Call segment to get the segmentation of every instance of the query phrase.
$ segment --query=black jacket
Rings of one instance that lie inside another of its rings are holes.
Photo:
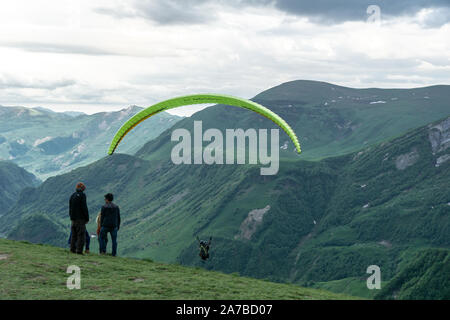
[[[101,219],[100,223],[101,227],[114,228],[120,228],[121,219],[120,214],[120,210],[118,206],[113,203],[109,203],[102,206],[101,213]]]
[[[69,201],[69,212],[70,218],[72,221],[79,220],[86,221],[86,224],[89,220],[89,214],[86,200],[86,196],[82,191],[78,191],[74,193],[73,193]]]

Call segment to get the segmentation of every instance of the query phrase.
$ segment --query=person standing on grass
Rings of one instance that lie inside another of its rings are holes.
[[[83,183],[79,182],[76,186],[76,192],[71,195],[69,202],[69,215],[72,223],[71,226],[71,231],[72,235],[70,245],[70,252],[79,254],[83,256],[83,249],[85,245],[86,231],[86,225],[89,220],[89,214],[87,204],[87,200],[86,196],[84,192],[86,188]]]
[[[101,250],[102,247],[100,235],[101,227],[101,212],[99,212],[96,219],[97,228],[96,231],[97,236],[99,245],[99,253],[102,253]],[[107,246],[108,238],[107,240],[107,236],[104,240],[105,240],[105,247]]]
[[[120,228],[121,219],[120,214],[120,210],[118,206],[112,202],[114,198],[113,194],[109,193],[104,196],[105,203],[102,207],[101,211],[100,222],[101,229],[100,230],[100,243],[101,247],[100,250],[100,254],[106,254],[107,238],[107,234],[110,233],[112,242],[112,256],[116,256],[117,252],[117,233]]]
[[[85,253],[88,254],[90,253],[90,236],[87,230],[86,229],[85,246]],[[72,237],[72,232],[71,230],[70,235],[68,241],[69,246],[70,246]]]

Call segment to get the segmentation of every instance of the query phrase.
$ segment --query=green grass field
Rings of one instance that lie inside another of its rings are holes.
[[[40,245],[0,239],[0,299],[126,299],[244,299],[262,300],[266,299],[283,300],[355,299],[346,295],[336,294],[321,290],[304,288],[294,285],[273,283],[266,281],[208,271],[201,269],[141,260],[92,254],[81,256],[71,254],[68,250],[46,245]],[[68,277],[67,268],[72,265],[80,266],[81,272],[81,289],[69,290],[66,285]]]

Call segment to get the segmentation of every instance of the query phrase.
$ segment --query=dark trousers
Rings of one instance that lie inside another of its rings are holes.
[[[83,253],[83,249],[85,244],[86,230],[86,221],[80,220],[74,220],[76,221],[72,221],[71,231],[72,235],[70,246],[70,251],[74,253]]]
[[[102,253],[101,248],[102,250],[102,243],[101,234],[99,233],[98,237],[99,249],[99,253]],[[108,240],[108,239],[106,236],[104,240],[105,242],[105,248],[106,248]]]
[[[112,256],[116,256],[117,252],[117,235],[118,229],[116,228],[101,227],[100,234],[100,253],[106,253],[107,239],[107,234],[110,233],[112,242]]]
[[[86,229],[86,233],[85,244],[86,250],[90,250],[90,236],[87,230]],[[71,244],[72,234],[72,230],[71,232],[68,240],[68,244],[70,245]]]

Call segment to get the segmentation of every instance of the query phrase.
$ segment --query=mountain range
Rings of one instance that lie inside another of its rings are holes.
[[[29,187],[34,187],[39,185],[41,181],[40,181],[32,174],[23,169],[11,162],[7,161],[0,161],[0,216],[6,213],[14,204],[18,200],[20,193],[24,188]]]
[[[92,233],[95,229],[94,220],[106,192],[113,192],[123,214],[123,224],[119,233],[119,255],[173,262],[275,281],[288,282],[360,296],[376,297],[378,292],[366,289],[366,270],[369,265],[379,265],[386,288],[378,297],[419,297],[426,289],[441,297],[446,294],[439,286],[429,287],[420,282],[411,284],[404,274],[414,274],[418,277],[430,277],[428,268],[446,268],[435,264],[420,266],[424,256],[442,256],[433,250],[447,251],[450,246],[450,116],[450,85],[413,89],[352,89],[320,82],[294,81],[268,90],[253,98],[284,118],[298,134],[304,152],[298,156],[288,138],[281,132],[280,169],[276,176],[260,176],[259,165],[174,165],[169,157],[175,143],[170,141],[171,132],[178,127],[192,131],[194,121],[201,120],[205,129],[210,128],[275,128],[270,121],[247,111],[220,105],[208,108],[180,121],[143,146],[134,154],[123,154],[131,139],[122,142],[116,154],[102,158],[88,165],[48,179],[38,187],[25,189],[14,206],[0,220],[0,231],[13,239],[24,239],[40,224],[50,226],[62,234],[68,232],[67,201],[77,181],[85,181],[91,217],[88,228]],[[207,264],[201,264],[196,254],[196,235],[202,238],[213,236],[211,259]],[[41,233],[38,241],[65,246],[65,241],[58,242],[43,230],[48,227],[38,227]]]
[[[104,112],[91,115],[77,112],[70,112],[58,113],[45,108],[5,107],[0,106],[0,160],[10,160],[43,180],[51,176],[57,175],[88,164],[105,156],[112,136],[128,118],[142,110],[139,106],[131,106],[118,112]],[[137,150],[147,141],[156,137],[163,131],[171,126],[181,118],[164,112],[154,117],[132,132],[127,138],[128,142],[123,148],[124,152],[132,152]]]

